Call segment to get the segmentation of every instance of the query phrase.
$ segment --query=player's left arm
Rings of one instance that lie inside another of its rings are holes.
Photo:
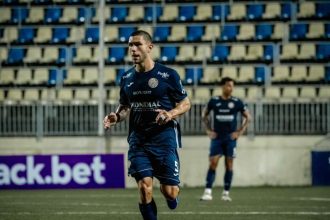
[[[168,111],[161,109],[156,109],[156,112],[158,112],[158,114],[156,118],[156,123],[158,123],[160,125],[165,124],[173,119],[174,119],[178,117],[188,111],[191,107],[191,103],[188,97],[185,97],[183,100],[176,104],[176,107],[169,111]]]
[[[248,110],[246,110],[242,112],[243,120],[241,126],[236,131],[231,134],[232,139],[236,140],[237,139],[245,132],[247,128],[249,123],[251,120],[251,116]]]

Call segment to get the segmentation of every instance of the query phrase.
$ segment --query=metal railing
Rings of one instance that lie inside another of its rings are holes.
[[[46,136],[97,136],[99,123],[98,114],[98,104],[66,104],[44,103],[36,103],[34,104],[0,104],[0,136],[35,136],[39,137]],[[249,126],[248,131],[248,135],[269,135],[326,134],[330,133],[330,102],[326,101],[324,102],[286,103],[276,102],[249,102],[248,106],[253,119]],[[189,112],[178,119],[181,126],[182,134],[189,135],[197,135],[205,133],[203,124],[201,118],[201,114],[204,104],[193,104]],[[128,130],[128,122],[127,121],[117,125],[105,134],[118,135],[126,135]],[[117,104],[106,104],[104,109],[106,113],[116,110]]]

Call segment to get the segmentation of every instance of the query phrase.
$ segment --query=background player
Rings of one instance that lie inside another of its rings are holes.
[[[135,65],[122,76],[121,80],[121,84],[119,105],[115,113],[112,112],[104,118],[104,127],[107,128],[123,120],[129,116],[129,128],[128,141],[129,145],[128,158],[131,162],[128,173],[136,179],[140,195],[140,200],[139,209],[144,219],[157,219],[157,209],[156,204],[153,198],[153,177],[159,179],[161,186],[160,188],[167,201],[169,209],[175,209],[178,203],[179,183],[179,173],[180,165],[177,150],[176,148],[181,146],[179,123],[174,119],[186,112],[190,109],[190,102],[185,91],[182,86],[180,78],[176,71],[153,61],[150,55],[153,47],[151,36],[145,31],[139,30],[131,34],[129,41],[129,52]]]
[[[220,158],[224,155],[225,159],[224,189],[221,200],[230,201],[229,192],[231,185],[233,173],[233,160],[236,155],[236,142],[239,136],[243,134],[247,127],[251,117],[244,103],[239,99],[232,96],[232,94],[234,87],[234,80],[228,77],[224,77],[221,82],[222,88],[222,96],[214,97],[210,99],[206,107],[204,108],[202,117],[206,128],[206,132],[211,140],[209,158],[209,167],[206,179],[206,188],[202,197],[201,200],[212,200],[212,186],[216,176],[216,169]],[[237,113],[241,112],[243,119],[242,126],[237,130]],[[209,118],[210,112],[213,112],[213,129]]]

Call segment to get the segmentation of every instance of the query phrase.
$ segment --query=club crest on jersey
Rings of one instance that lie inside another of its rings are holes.
[[[232,109],[233,107],[234,109],[234,105],[235,106],[233,102],[229,102],[228,104],[228,108]]]
[[[156,88],[158,85],[158,80],[155,78],[150,78],[148,82],[149,87],[152,88]]]

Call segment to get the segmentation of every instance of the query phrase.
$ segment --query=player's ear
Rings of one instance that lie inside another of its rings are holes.
[[[149,50],[149,53],[153,48],[154,46],[151,42],[148,46]]]

